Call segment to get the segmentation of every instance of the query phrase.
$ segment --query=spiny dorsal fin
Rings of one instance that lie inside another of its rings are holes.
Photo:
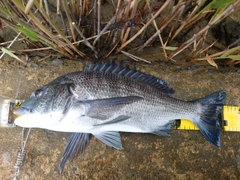
[[[165,93],[170,94],[174,93],[174,90],[168,86],[166,82],[152,75],[143,73],[134,69],[130,69],[129,67],[125,67],[118,65],[114,62],[110,61],[107,61],[107,62],[103,64],[101,63],[95,64],[97,65],[90,64],[89,66],[85,66],[83,70],[84,72],[89,71],[102,72],[115,74],[138,80],[139,81],[146,84],[150,85],[160,90]]]

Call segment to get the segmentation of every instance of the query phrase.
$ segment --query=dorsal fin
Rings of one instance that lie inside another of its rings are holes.
[[[114,62],[110,61],[106,61],[108,62],[104,63],[105,64],[99,63],[95,65],[91,64],[88,66],[84,66],[84,67],[83,71],[87,72],[88,71],[102,72],[115,74],[138,80],[139,81],[146,84],[150,85],[160,90],[165,93],[170,94],[174,93],[174,90],[168,86],[166,82],[152,75],[143,73],[134,69],[130,69],[129,67],[125,67],[118,65]]]

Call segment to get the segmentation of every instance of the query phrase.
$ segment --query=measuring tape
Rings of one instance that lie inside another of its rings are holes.
[[[240,106],[223,106],[222,115],[221,119],[222,119],[220,123],[223,131],[227,131],[240,132]],[[175,129],[182,130],[199,130],[199,128],[194,125],[190,120],[184,119],[180,119],[182,120],[177,120],[177,121]]]

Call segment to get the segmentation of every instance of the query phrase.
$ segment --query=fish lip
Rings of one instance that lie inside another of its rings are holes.
[[[24,107],[20,107],[20,108],[14,110],[13,113],[16,115],[21,115],[28,114],[33,112],[33,109]]]

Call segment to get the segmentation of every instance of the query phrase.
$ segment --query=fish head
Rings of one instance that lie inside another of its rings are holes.
[[[29,127],[43,128],[47,129],[55,123],[56,123],[57,119],[59,119],[65,107],[65,103],[67,99],[70,95],[67,86],[63,84],[63,85],[50,84],[43,87],[33,92],[32,93],[30,97],[22,103],[18,109],[14,110],[14,114],[20,116],[16,118],[15,123],[17,125],[23,127]]]

